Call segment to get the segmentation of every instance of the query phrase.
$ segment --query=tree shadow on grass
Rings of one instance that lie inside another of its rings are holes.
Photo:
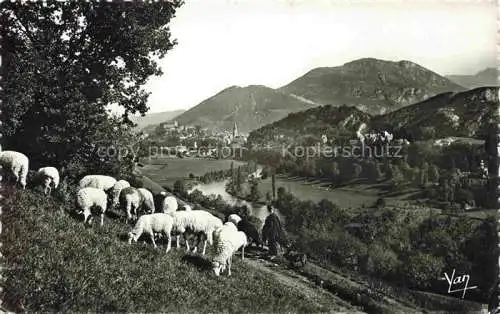
[[[204,271],[209,271],[212,269],[212,265],[210,261],[210,260],[198,255],[191,255],[187,254],[182,257],[182,261],[192,265],[198,268],[199,270]]]

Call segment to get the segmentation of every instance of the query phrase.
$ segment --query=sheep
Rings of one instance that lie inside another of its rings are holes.
[[[142,206],[147,213],[154,213],[155,211],[154,199],[152,193],[148,190],[144,188],[138,188],[137,190],[139,193],[141,197],[140,204],[138,205]]]
[[[258,231],[256,227],[246,219],[242,219],[239,215],[235,214],[230,214],[232,215],[229,215],[227,220],[237,226],[239,232],[240,231],[241,231],[245,233],[249,239],[252,239],[251,243],[255,242],[257,246],[261,246],[260,236]]]
[[[15,184],[19,183],[21,185],[22,189],[26,189],[27,180],[27,176],[29,169],[29,160],[27,156],[19,152],[15,151],[0,151],[0,165],[6,177],[13,177],[15,180]]]
[[[176,198],[173,196],[166,196],[162,203],[162,209],[163,213],[171,213],[177,211],[178,207],[178,203]]]
[[[77,203],[78,213],[84,215],[84,225],[87,221],[90,224],[92,218],[91,207],[95,206],[101,209],[100,217],[101,215],[101,221],[100,225],[103,226],[104,214],[107,208],[107,197],[106,193],[102,190],[97,188],[90,187],[86,187],[81,189],[77,192],[77,197],[76,199]]]
[[[228,216],[227,220],[235,224],[236,226],[242,219],[239,215],[235,214],[232,214]]]
[[[125,180],[118,180],[114,185],[111,192],[112,198],[112,206],[114,207],[118,205],[119,203],[119,198],[121,190],[130,186],[129,182]]]
[[[213,237],[215,252],[215,254],[212,260],[212,267],[217,277],[227,268],[228,270],[228,276],[231,276],[232,255],[241,247],[242,253],[242,261],[244,258],[244,249],[248,242],[245,233],[237,230],[235,225],[231,222],[227,222],[225,225],[217,229],[213,233]]]
[[[134,228],[128,234],[128,243],[131,244],[133,240],[135,243],[143,233],[147,233],[150,237],[152,241],[154,248],[157,248],[154,237],[154,233],[160,233],[167,236],[167,245],[166,254],[171,250],[171,233],[173,225],[173,218],[171,215],[162,213],[154,213],[152,214],[142,215],[137,221]]]
[[[141,196],[137,189],[132,187],[128,187],[122,189],[120,193],[119,198],[120,207],[124,209],[127,215],[126,219],[126,223],[137,215],[137,210],[141,203]]]
[[[255,243],[258,247],[262,245],[261,239],[258,231],[256,227],[249,221],[245,219],[241,219],[237,224],[238,231],[242,231],[246,234],[248,239],[252,240],[248,242],[250,243]]]
[[[191,211],[176,211],[170,214],[174,219],[174,225],[172,231],[177,234],[176,238],[178,243],[176,243],[178,250],[180,247],[180,234],[183,235],[186,245],[186,251],[190,251],[189,244],[187,238],[187,233],[193,233],[198,235],[198,240],[194,248],[193,253],[196,253],[198,244],[199,244],[200,240],[199,236],[204,235],[205,237],[202,255],[205,255],[207,242],[211,245],[213,244],[213,240],[212,235],[213,231],[223,225],[222,221],[208,212],[203,210],[195,210]]]
[[[178,209],[186,211],[191,211],[193,210],[191,206],[187,204],[184,205]]]
[[[117,181],[116,180],[116,179],[110,176],[100,175],[88,175],[84,177],[79,181],[79,188],[90,187],[92,187],[104,190],[104,191],[108,191],[113,188],[113,187]]]
[[[56,168],[52,167],[43,167],[38,170],[33,180],[36,184],[43,183],[44,190],[44,194],[50,194],[52,190],[52,185],[55,190],[58,187],[60,179],[59,172]]]

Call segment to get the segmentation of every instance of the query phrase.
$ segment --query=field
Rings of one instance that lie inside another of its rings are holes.
[[[219,159],[185,158],[173,158],[156,158],[146,159],[147,164],[140,168],[141,172],[149,177],[156,182],[163,186],[172,186],[175,181],[179,179],[188,179],[189,174],[192,173],[196,176],[199,176],[211,171],[226,170],[230,168],[232,161],[235,167],[245,164],[244,162],[238,161]]]
[[[331,294],[313,293],[317,288],[310,287],[308,292],[291,285],[283,285],[274,277],[251,266],[237,256],[233,260],[233,273],[231,277],[215,277],[210,269],[209,258],[174,250],[166,254],[162,246],[155,251],[149,243],[145,244],[141,241],[132,245],[127,244],[125,235],[131,228],[115,218],[105,217],[104,227],[99,227],[96,220],[91,228],[85,228],[80,220],[71,216],[72,202],[55,199],[44,199],[39,193],[28,190],[22,192],[15,192],[7,202],[2,217],[4,228],[2,235],[2,253],[8,266],[2,273],[6,281],[3,285],[5,293],[3,298],[5,307],[14,311],[67,311],[160,312],[192,313],[223,312],[312,312],[351,311],[355,308]]]

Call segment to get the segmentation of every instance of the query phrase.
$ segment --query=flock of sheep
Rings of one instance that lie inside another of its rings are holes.
[[[119,208],[126,213],[126,222],[135,221],[135,225],[128,235],[128,244],[138,240],[141,235],[146,234],[151,238],[152,244],[156,248],[155,239],[161,236],[165,237],[167,241],[167,254],[171,249],[171,236],[176,235],[176,247],[180,248],[180,236],[183,236],[187,251],[191,251],[188,240],[188,235],[194,235],[196,240],[192,252],[196,253],[202,237],[204,241],[202,255],[206,253],[207,243],[214,247],[214,255],[212,259],[213,270],[217,276],[227,269],[227,274],[231,275],[231,258],[241,248],[242,256],[244,260],[244,248],[253,242],[261,246],[259,233],[253,224],[235,214],[230,215],[224,224],[221,219],[204,210],[194,210],[188,205],[184,205],[182,210],[178,205],[177,199],[172,196],[167,196],[165,192],[160,192],[164,197],[160,211],[156,212],[153,194],[145,188],[134,188],[126,181],[103,175],[87,175],[79,181],[76,197],[77,213],[83,215],[85,224],[90,224],[93,216],[96,212],[100,215],[100,226],[104,224],[104,214],[108,208]],[[13,151],[2,151],[0,155],[0,164],[5,180],[18,184],[25,190],[30,162],[25,154]],[[53,167],[39,168],[31,182],[35,185],[42,185],[45,194],[49,194],[58,187],[60,179],[58,170]],[[138,216],[139,210],[143,215]]]

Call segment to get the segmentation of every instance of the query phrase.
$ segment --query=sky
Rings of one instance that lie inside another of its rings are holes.
[[[474,74],[488,67],[496,67],[496,5],[495,1],[451,0],[389,0],[383,1],[363,0],[187,0],[170,23],[171,35],[179,42],[159,63],[164,73],[161,77],[152,77],[145,86],[145,90],[151,92],[148,103],[150,113],[190,108],[230,86],[265,85],[274,89],[285,85],[316,67],[334,67],[361,58],[368,57],[393,61],[410,60],[442,75],[457,74]]]

